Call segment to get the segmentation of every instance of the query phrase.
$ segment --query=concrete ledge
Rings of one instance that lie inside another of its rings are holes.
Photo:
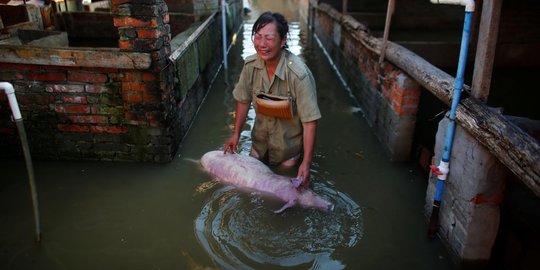
[[[124,52],[114,48],[90,48],[86,49],[58,48],[49,48],[26,46],[0,46],[0,57],[2,63],[63,66],[74,67],[90,67],[111,68],[134,69],[140,70],[149,68],[152,61],[150,53]]]

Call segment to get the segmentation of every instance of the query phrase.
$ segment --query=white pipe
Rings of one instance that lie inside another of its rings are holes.
[[[226,6],[225,8],[226,2],[227,1],[223,0],[221,2],[221,7],[222,27],[222,35],[223,55],[223,60],[224,68],[227,69],[228,69],[227,53],[227,41],[226,36],[227,38],[226,27]]]
[[[16,99],[15,92],[14,88],[12,84],[7,82],[0,82],[0,90],[4,89],[8,98],[9,102],[12,112],[14,120],[17,120],[22,118],[18,104]]]
[[[431,0],[431,3],[436,4],[449,4],[460,5],[465,6],[465,11],[470,12],[474,12],[475,8],[475,4],[474,0]]]

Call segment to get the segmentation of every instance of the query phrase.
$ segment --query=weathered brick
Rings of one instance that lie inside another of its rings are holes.
[[[122,85],[122,90],[125,91],[144,91],[148,90],[148,88],[147,84],[138,82],[123,82]]]
[[[80,82],[99,83],[103,83],[107,82],[108,78],[107,75],[103,74],[91,73],[70,73],[68,76],[68,80],[71,81]]]
[[[89,126],[73,125],[58,124],[57,127],[58,130],[65,132],[78,132],[83,133],[91,131]]]
[[[160,37],[163,33],[157,29],[156,28],[153,28],[149,29],[139,29],[135,32],[137,32],[137,36],[138,38],[149,39],[156,38]]]
[[[119,27],[154,27],[158,26],[158,21],[156,17],[141,17],[137,18],[127,17],[118,17],[113,19],[114,25],[114,26]]]
[[[148,72],[144,72],[142,76],[142,80],[145,81],[156,81],[157,79],[157,77],[155,73]]]
[[[128,132],[128,131],[127,127],[121,126],[93,126],[92,125],[91,130],[93,133],[102,133],[119,134],[123,134]]]
[[[87,114],[91,112],[90,106],[86,105],[54,105],[54,109],[56,112],[63,113],[86,114]]]
[[[141,93],[140,92],[126,91],[122,93],[123,100],[126,102],[135,103],[141,102],[143,101],[143,97]]]
[[[63,99],[64,103],[70,103],[83,104],[87,104],[88,102],[88,100],[86,96],[63,96]]]
[[[48,104],[54,101],[54,97],[48,94],[47,95],[37,94],[31,93],[33,94],[19,94],[17,97],[18,102],[21,104]]]
[[[68,119],[73,122],[75,123],[88,124],[104,124],[108,122],[108,118],[106,116],[94,115],[85,115],[83,116],[68,116]]]
[[[119,73],[113,74],[112,73],[111,77],[113,81],[126,82],[141,81],[141,72],[137,71],[133,71],[127,70],[129,71],[124,71]]]
[[[29,81],[66,81],[66,75],[67,74],[58,72],[44,73],[36,73],[32,72],[27,75]]]
[[[108,89],[106,86],[93,84],[88,84],[84,86],[84,91],[90,93],[103,93],[108,91]]]
[[[123,113],[123,108],[121,107],[116,107],[104,106],[100,104],[101,105],[96,105],[91,107],[91,113],[94,114],[101,114],[112,115],[116,114],[118,115]]]
[[[84,85],[74,84],[57,84],[53,85],[46,85],[46,88],[45,88],[47,92],[66,92],[73,93],[84,92]]]
[[[104,73],[114,73],[118,72],[118,68],[112,68],[94,67],[87,67],[83,70],[88,71],[92,71]]]

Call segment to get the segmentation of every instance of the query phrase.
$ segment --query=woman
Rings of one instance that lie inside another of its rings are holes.
[[[259,93],[265,93],[282,96],[291,96],[293,104],[293,114],[291,119],[275,117],[263,114],[256,109],[258,105],[254,103],[257,113],[252,133],[252,146],[250,155],[257,158],[267,160],[271,164],[278,164],[282,167],[289,168],[295,166],[302,155],[302,161],[298,168],[297,177],[303,186],[309,182],[311,165],[315,139],[317,121],[321,116],[317,103],[315,81],[311,72],[302,60],[287,50],[286,41],[288,30],[288,24],[284,16],[278,13],[264,12],[256,21],[252,30],[252,39],[257,53],[246,58],[239,80],[233,91],[233,95],[236,101],[236,114],[235,125],[233,133],[224,146],[225,153],[229,150],[236,152],[238,141],[251,103]]]

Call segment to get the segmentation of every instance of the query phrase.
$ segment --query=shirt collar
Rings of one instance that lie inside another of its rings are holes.
[[[283,50],[282,55],[281,53],[280,59],[276,68],[275,75],[282,80],[285,80],[285,66],[287,59],[287,54],[290,52],[287,50]],[[257,59],[255,64],[255,68],[261,69],[265,69],[264,62],[261,58],[257,56]]]

